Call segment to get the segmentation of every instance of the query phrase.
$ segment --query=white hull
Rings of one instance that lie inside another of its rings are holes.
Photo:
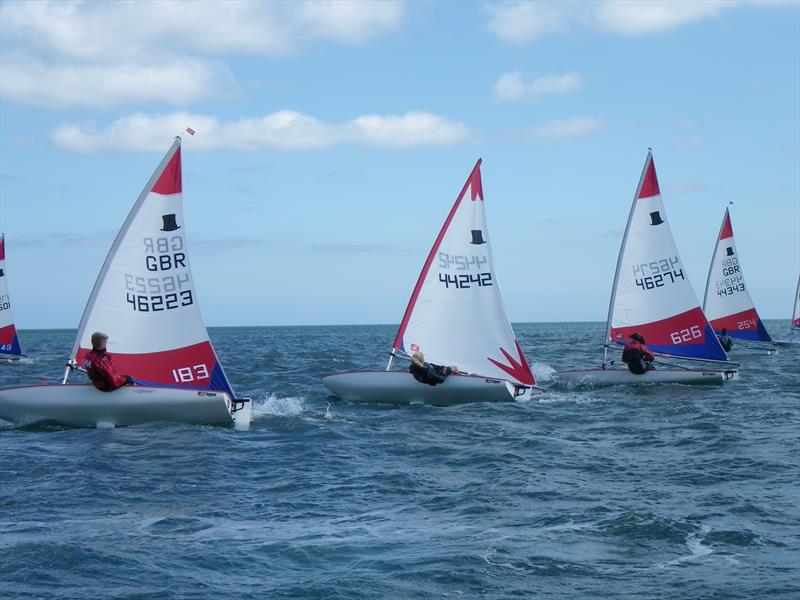
[[[444,383],[432,386],[417,382],[408,371],[355,371],[339,373],[327,376],[322,379],[323,384],[334,394],[343,398],[375,403],[394,404],[413,404],[422,403],[443,406],[475,402],[494,402],[515,400],[513,385],[501,380],[469,375],[450,375]]]
[[[598,368],[555,372],[552,376],[558,384],[563,384],[571,386],[637,385],[646,384],[721,384],[725,381],[738,378],[738,372],[734,370],[691,370],[664,368],[649,371],[642,375],[633,374],[627,369],[614,368],[602,369]]]
[[[0,389],[0,417],[15,422],[27,423],[49,420],[76,427],[108,427],[134,425],[154,421],[173,421],[194,424],[234,424],[238,430],[249,428],[250,412],[250,402],[235,403],[243,408],[232,413],[232,400],[225,392],[209,392],[176,388],[137,386],[125,386],[112,392],[102,392],[90,385],[69,384],[65,385],[41,385],[12,387]]]
[[[772,343],[777,346],[787,348],[800,348],[800,338],[796,339],[785,339],[777,340],[773,339]]]

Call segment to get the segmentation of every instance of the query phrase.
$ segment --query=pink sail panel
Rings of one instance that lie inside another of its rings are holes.
[[[8,285],[5,270],[5,237],[0,235],[0,356],[12,357],[21,355],[22,353],[12,314],[10,297],[8,291]]]
[[[403,317],[394,342],[394,348],[408,354],[419,351],[432,363],[458,367],[461,371],[533,386],[535,381],[508,320],[493,263],[490,240],[485,218],[484,200],[479,159],[451,209],[425,261]]]
[[[199,388],[233,393],[211,344],[201,314],[193,281],[185,233],[181,173],[181,151],[179,138],[164,158],[127,217],[106,259],[82,318],[72,356],[79,365],[91,347],[91,335],[95,330],[108,334],[108,350],[118,371],[130,375],[139,382],[163,386]]]
[[[744,275],[735,242],[729,210],[726,209],[711,261],[704,298],[703,309],[717,335],[725,328],[730,337],[752,341],[769,342],[771,338],[757,312],[745,282]]]
[[[646,338],[648,346],[656,352],[689,358],[726,360],[727,356],[714,335],[702,311],[676,247],[661,195],[652,154],[648,152],[621,246],[609,310],[608,329],[608,341],[617,344],[626,344],[629,333],[638,332]]]

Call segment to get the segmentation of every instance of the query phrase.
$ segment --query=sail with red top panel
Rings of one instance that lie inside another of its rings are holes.
[[[729,210],[726,208],[710,267],[706,286],[703,309],[717,335],[725,328],[729,337],[756,342],[771,342],[772,338],[767,331],[755,307],[746,284],[734,237]]]
[[[4,235],[0,235],[0,359],[8,361],[18,360],[22,355],[22,352],[12,314],[10,297],[8,289],[5,260],[5,239]]]

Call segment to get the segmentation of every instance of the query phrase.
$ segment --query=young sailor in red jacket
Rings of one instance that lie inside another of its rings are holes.
[[[652,364],[655,358],[653,354],[645,344],[645,339],[638,333],[632,333],[629,337],[631,340],[625,347],[622,354],[622,360],[627,364],[630,371],[635,374],[639,375],[643,374],[647,371],[655,368]]]
[[[133,385],[135,381],[128,375],[118,375],[112,363],[111,357],[106,351],[106,344],[108,336],[101,332],[94,332],[91,337],[92,347],[92,351],[88,353],[84,360],[84,366],[91,382],[98,389],[102,391],[112,391],[126,385]]]

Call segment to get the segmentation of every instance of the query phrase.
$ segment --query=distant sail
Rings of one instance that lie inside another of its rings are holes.
[[[22,353],[12,314],[10,297],[8,291],[5,262],[5,240],[4,235],[0,235],[0,357],[19,357]]]
[[[727,356],[701,309],[677,250],[664,207],[653,161],[652,153],[649,151],[629,216],[619,255],[610,304],[607,331],[607,341],[622,345],[627,343],[629,334],[637,332],[645,337],[647,344],[654,352],[680,357],[725,361]]]
[[[508,319],[494,268],[489,234],[486,222],[479,159],[451,210],[423,266],[395,339],[394,348],[409,354],[420,350],[428,362],[457,367],[462,371],[533,386],[535,381]]]
[[[771,338],[756,310],[746,285],[734,239],[729,210],[726,209],[709,270],[703,306],[703,310],[716,333],[726,328],[729,337],[753,341],[771,342]]]
[[[71,357],[79,366],[91,347],[91,335],[94,330],[108,334],[108,348],[118,372],[132,375],[137,381],[147,384],[223,391],[235,397],[210,341],[202,319],[193,282],[186,242],[183,208],[180,137],[178,138],[163,159],[128,215],[106,258],[81,319]]]
[[[793,313],[792,322],[792,329],[800,329],[800,277],[799,275],[797,288],[795,293],[795,297]]]

